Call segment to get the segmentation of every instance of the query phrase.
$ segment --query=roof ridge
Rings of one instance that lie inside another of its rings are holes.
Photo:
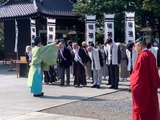
[[[72,2],[70,3],[75,4],[70,0],[67,1]]]
[[[37,4],[37,0],[33,0],[33,5],[37,12],[39,11],[39,8]]]
[[[31,2],[27,1],[29,2],[23,1],[18,3],[8,4],[10,1],[11,0],[7,0],[7,1],[1,4],[0,3],[0,7],[8,6],[21,4],[23,3],[24,4],[33,4],[33,0],[32,2],[30,1]]]
[[[74,16],[73,11],[72,13],[73,6],[72,6],[73,4],[68,0],[58,0],[60,1],[55,0],[54,1],[52,0],[47,0],[49,1],[45,3],[45,0],[44,1],[44,3],[41,3],[40,0],[34,0],[31,2],[27,2],[26,4],[24,3],[20,4],[16,3],[17,4],[10,4],[11,0],[6,0],[9,1],[5,6],[4,4],[1,8],[0,6],[0,19],[4,18],[5,19],[11,17],[23,17],[23,16],[35,14],[35,13],[39,15],[40,14],[52,15],[57,16]],[[64,5],[62,5],[62,1],[64,2]],[[50,4],[53,3],[54,3],[54,5]],[[55,3],[53,2],[55,1]],[[60,7],[57,7],[58,6]]]

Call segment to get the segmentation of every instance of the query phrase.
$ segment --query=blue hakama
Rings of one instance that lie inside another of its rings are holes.
[[[33,79],[34,79],[31,87],[30,88],[30,92],[34,94],[41,94],[42,92],[42,81],[43,79],[42,68],[39,69],[41,71],[38,71],[38,70],[37,68],[33,77]],[[41,72],[39,73],[37,72]]]

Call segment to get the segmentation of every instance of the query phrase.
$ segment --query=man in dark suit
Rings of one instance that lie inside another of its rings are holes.
[[[85,68],[86,75],[88,78],[86,79],[90,79],[91,78],[92,80],[92,75],[91,64],[91,60],[87,50],[88,45],[87,45],[86,41],[83,41],[82,44],[82,46],[86,54],[87,60],[87,62]]]
[[[119,77],[119,65],[121,61],[121,54],[119,45],[117,44],[113,41],[112,40],[110,37],[108,40],[107,38],[106,52],[107,60],[106,58],[106,63],[109,67],[110,75],[109,73],[110,77],[109,75],[111,81],[111,85],[110,89],[118,89]]]
[[[74,60],[73,60],[74,76],[74,85],[78,87],[81,85],[86,86],[84,85],[88,85],[87,84],[85,73],[85,66],[87,62],[87,59],[86,54],[84,50],[84,49],[79,46],[78,45],[77,43],[73,43],[72,46],[73,50],[73,54]]]
[[[66,82],[69,87],[70,83],[70,69],[69,69],[72,64],[72,56],[69,49],[65,47],[64,47],[63,43],[60,42],[58,45],[59,51],[58,49],[58,54],[57,58],[58,56],[58,61],[60,69],[60,77],[61,81],[60,85],[62,85],[63,86],[65,82],[65,71],[66,73],[67,81]]]

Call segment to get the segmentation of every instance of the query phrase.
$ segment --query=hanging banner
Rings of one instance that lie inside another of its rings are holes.
[[[56,32],[56,19],[51,19],[47,18],[47,44],[51,43],[55,40]]]
[[[15,43],[14,52],[18,52],[18,25],[16,19],[15,21]]]
[[[37,36],[36,33],[36,21],[32,19],[30,19],[30,23],[31,33],[31,46],[33,47],[34,42],[34,38]]]
[[[112,14],[104,14],[104,41],[105,43],[107,39],[110,38],[114,41],[114,16],[116,15]]]
[[[96,16],[86,15],[85,27],[86,33],[85,31],[86,36],[86,40],[87,44],[89,41],[94,43],[95,44],[96,35],[95,37],[96,28]]]
[[[135,42],[135,13],[133,12],[125,12],[125,40],[126,44],[130,41],[131,41]]]

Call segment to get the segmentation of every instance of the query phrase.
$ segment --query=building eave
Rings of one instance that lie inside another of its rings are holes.
[[[0,19],[5,19],[16,18],[23,17],[21,18],[35,14],[43,14],[57,16],[69,17],[73,17],[75,16],[72,11],[73,6],[71,5],[73,4],[69,2],[71,1],[63,0],[58,0],[60,1],[54,0],[44,0],[46,1],[42,3],[38,0],[33,0],[33,2],[23,2],[12,4],[6,4],[6,3],[0,6]],[[60,3],[63,2],[64,2],[64,5]],[[51,5],[49,4],[52,3]]]

